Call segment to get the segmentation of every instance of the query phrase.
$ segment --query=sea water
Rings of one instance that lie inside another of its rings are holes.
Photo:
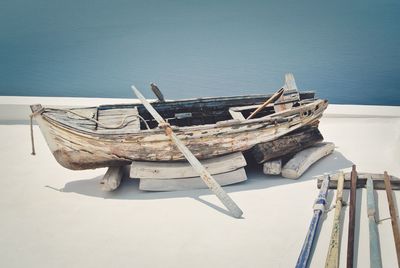
[[[261,1],[130,1],[107,1],[1,0],[0,5],[0,95],[35,96],[65,96],[134,98],[130,85],[134,84],[148,97],[153,97],[149,89],[150,82],[155,82],[163,92],[166,98],[174,99],[207,96],[239,95],[274,92],[282,86],[284,73],[293,72],[300,90],[315,90],[319,97],[326,98],[332,103],[400,105],[400,1],[287,1],[283,0]]]

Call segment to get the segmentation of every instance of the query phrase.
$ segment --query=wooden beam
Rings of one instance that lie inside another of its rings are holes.
[[[370,178],[372,179],[374,188],[376,190],[385,190],[384,178],[384,174],[366,173],[358,173],[357,188],[366,188],[367,179]],[[329,189],[337,189],[338,175],[340,173],[335,173],[331,175],[331,179],[329,185]],[[393,190],[400,190],[400,179],[394,176],[390,176],[391,185]],[[351,185],[351,173],[347,172],[345,174],[344,189],[350,189]],[[320,188],[324,176],[317,176],[317,187]]]
[[[310,166],[322,158],[328,155],[333,152],[335,146],[334,143],[319,143],[298,153],[291,159],[286,163],[282,169],[282,176],[286,178],[294,179],[298,179]]]
[[[281,174],[282,168],[282,161],[281,159],[277,159],[277,160],[268,161],[263,164],[263,173],[267,175],[277,175]]]
[[[207,187],[202,180],[198,175],[197,177],[189,178],[167,179],[140,179],[139,189],[145,191],[177,191],[181,190],[202,189],[206,189]],[[244,168],[241,168],[230,172],[219,174],[213,176],[216,181],[222,186],[238,183],[247,180],[247,176]]]
[[[188,162],[155,162],[133,161],[130,173],[130,178],[157,179],[186,178],[195,177],[199,175]],[[211,175],[229,172],[246,166],[246,161],[242,153],[236,153],[200,161],[200,162]]]
[[[101,185],[101,189],[104,191],[112,191],[116,190],[119,186],[121,182],[121,181],[124,177],[128,176],[129,172],[130,165],[124,165],[126,166],[121,166],[109,167],[107,171],[103,177],[100,183]]]
[[[275,140],[263,143],[257,144],[250,150],[256,161],[260,164],[270,160],[297,153],[323,140],[323,137],[319,131],[317,126],[305,126],[293,132],[279,138]]]

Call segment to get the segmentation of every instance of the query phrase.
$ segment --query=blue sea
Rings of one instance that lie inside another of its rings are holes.
[[[260,1],[160,1],[141,1],[33,0],[1,0],[0,5],[0,95],[102,97],[135,98],[129,86],[134,83],[147,97],[153,97],[148,85],[154,81],[163,92],[166,98],[174,99],[207,96],[236,95],[273,92],[282,87],[284,74],[288,72],[294,73],[299,89],[315,90],[319,97],[326,98],[332,103],[392,105],[400,105],[400,0],[369,1],[288,1],[282,0]]]

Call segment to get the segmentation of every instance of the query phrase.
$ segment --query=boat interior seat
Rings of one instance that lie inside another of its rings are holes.
[[[115,109],[102,109],[99,106],[98,113],[98,119],[99,123],[97,127],[97,133],[104,134],[110,134],[117,133],[119,134],[136,132],[140,131],[140,120],[138,116],[139,115],[137,107],[130,107]]]

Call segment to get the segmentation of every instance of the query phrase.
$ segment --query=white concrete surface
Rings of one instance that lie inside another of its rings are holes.
[[[390,174],[400,177],[400,107],[370,107],[380,115],[364,113],[364,106],[330,106],[328,115],[321,120],[320,129],[326,141],[334,142],[337,147],[335,152],[314,165],[299,179],[295,181],[262,174],[262,167],[248,169],[248,181],[234,186],[224,187],[245,213],[243,220],[230,217],[217,198],[207,190],[152,193],[139,191],[137,179],[124,181],[119,189],[112,193],[102,192],[99,183],[105,170],[71,171],[63,168],[55,162],[36,125],[35,130],[37,156],[30,156],[29,125],[7,123],[0,125],[0,161],[2,169],[0,193],[0,267],[240,267],[294,267],[312,216],[312,206],[318,192],[313,176],[340,169],[348,170],[353,163],[357,164],[358,170],[366,172],[382,172],[386,169]],[[366,210],[366,190],[358,190],[356,245],[357,267],[369,267],[368,220]],[[323,222],[310,267],[324,267],[334,214],[332,210]],[[390,220],[384,221],[379,227],[384,267],[396,267],[396,257]],[[347,239],[348,210],[345,209],[341,253],[340,266],[345,268]],[[389,216],[385,191],[378,191],[379,217],[384,218]],[[329,192],[329,200],[334,199],[334,191]],[[397,203],[399,207],[400,194],[396,192]],[[344,192],[344,200],[348,200],[348,191]]]

